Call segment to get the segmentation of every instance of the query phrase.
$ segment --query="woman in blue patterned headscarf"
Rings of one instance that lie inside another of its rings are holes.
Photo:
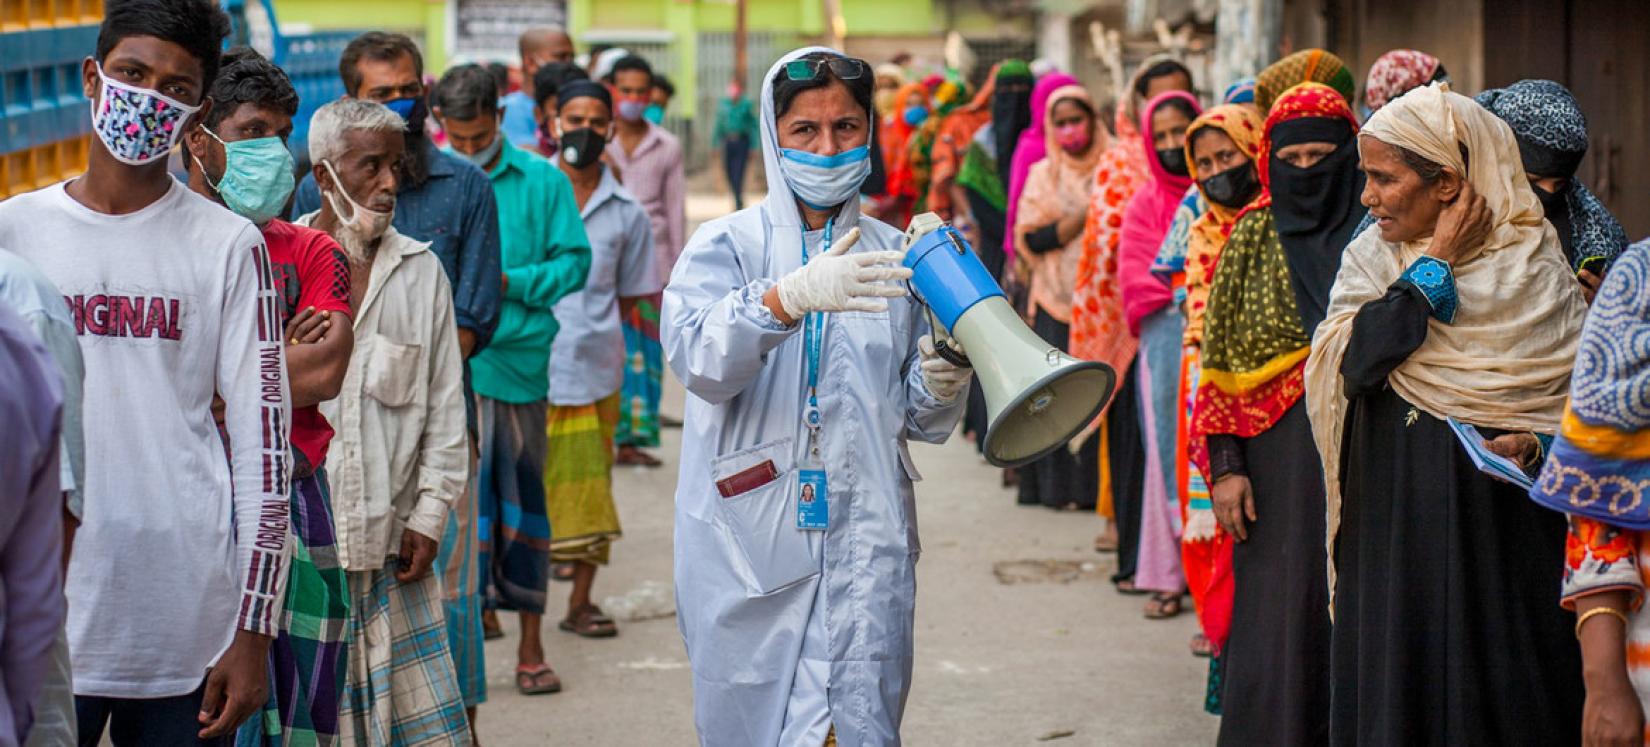
[[[1550,223],[1555,227],[1568,260],[1581,279],[1590,302],[1600,283],[1605,269],[1627,245],[1627,236],[1618,221],[1575,176],[1589,145],[1586,121],[1573,95],[1560,84],[1547,80],[1523,80],[1501,89],[1491,89],[1479,94],[1475,100],[1510,125],[1517,141],[1525,171]]]
[[[1650,644],[1650,611],[1639,604],[1650,585],[1650,533],[1650,508],[1642,496],[1650,486],[1650,402],[1644,394],[1650,381],[1650,352],[1643,343],[1650,328],[1650,238],[1624,249],[1589,313],[1582,333],[1570,393],[1559,433],[1530,496],[1540,505],[1569,514],[1561,604],[1576,613],[1576,630],[1585,670],[1589,672],[1582,730],[1587,743],[1624,743],[1642,738],[1645,715],[1650,703],[1650,663],[1641,656],[1623,656],[1623,650],[1641,651]]]

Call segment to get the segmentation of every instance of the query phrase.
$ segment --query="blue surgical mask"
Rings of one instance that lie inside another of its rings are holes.
[[[827,209],[842,204],[857,194],[862,184],[871,172],[868,144],[829,156],[823,156],[802,150],[781,148],[779,163],[782,175],[795,196],[810,208],[817,210]]]
[[[662,124],[664,117],[665,110],[661,105],[655,104],[650,104],[643,112],[643,118],[654,124]]]
[[[224,172],[214,185],[198,157],[196,162],[208,184],[222,199],[226,207],[257,225],[263,225],[281,213],[294,188],[294,159],[284,143],[277,136],[227,142],[202,125],[201,130],[223,145],[225,153]]]
[[[928,110],[924,107],[920,106],[909,106],[904,110],[903,115],[904,121],[909,125],[913,127],[919,126],[928,118],[929,114]]]

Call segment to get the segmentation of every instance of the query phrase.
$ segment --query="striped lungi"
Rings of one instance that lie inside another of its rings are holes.
[[[485,588],[489,600],[500,608],[543,615],[549,579],[551,524],[547,514],[544,479],[546,447],[546,401],[517,404],[481,397],[480,402],[482,430],[478,501],[490,542],[482,546],[489,586]]]
[[[436,571],[441,577],[450,652],[465,706],[474,707],[487,700],[483,647],[484,635],[482,620],[486,571],[483,565],[488,534],[486,522],[479,517],[477,490],[478,479],[476,466],[472,460],[465,488],[453,506],[439,546]],[[485,426],[485,415],[478,406],[478,420]]]
[[[662,393],[663,355],[659,329],[659,317],[662,294],[638,299],[632,312],[623,318],[621,326],[626,352],[621,391],[623,396],[614,440],[621,446],[655,447],[660,444],[659,410]]]
[[[550,407],[545,421],[548,449],[543,481],[553,535],[549,556],[556,562],[580,561],[601,565],[607,564],[612,541],[620,536],[621,529],[611,487],[614,428],[620,417],[620,392],[595,403],[584,405]]]

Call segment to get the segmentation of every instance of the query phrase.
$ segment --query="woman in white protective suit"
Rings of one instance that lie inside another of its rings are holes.
[[[667,363],[689,391],[676,505],[675,575],[680,627],[692,666],[698,739],[716,747],[822,746],[832,732],[842,745],[895,745],[912,670],[917,531],[908,440],[943,443],[961,416],[970,372],[934,356],[925,313],[905,291],[901,230],[860,215],[859,186],[870,171],[873,72],[866,63],[823,47],[790,52],[767,73],[761,91],[761,134],[769,191],[764,202],[703,225],[688,242],[664,295],[662,329]]]

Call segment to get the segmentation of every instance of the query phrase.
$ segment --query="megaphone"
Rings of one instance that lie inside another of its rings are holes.
[[[1105,363],[1076,360],[1034,334],[1007,301],[1002,290],[961,235],[932,212],[915,216],[906,231],[904,266],[914,271],[909,281],[914,297],[928,309],[937,352],[956,365],[972,366],[985,395],[989,423],[984,442],[984,457],[995,466],[1012,467],[1032,462],[1062,447],[1096,418],[1113,393],[1117,373]]]

